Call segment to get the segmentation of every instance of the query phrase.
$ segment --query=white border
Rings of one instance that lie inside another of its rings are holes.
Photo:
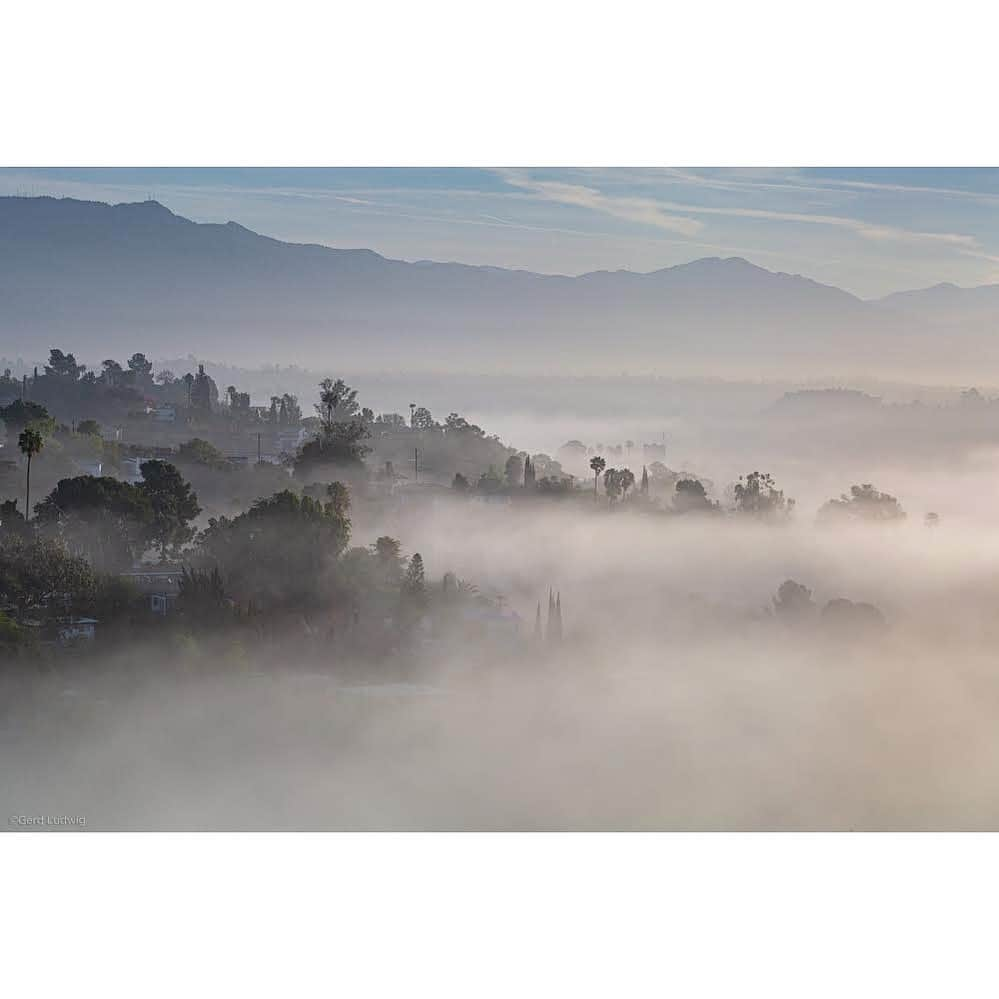
[[[5,837],[5,898],[0,928],[5,945],[4,994],[170,997],[286,995],[519,997],[698,996],[970,996],[994,994],[991,900],[997,892],[992,836],[793,835],[528,835],[158,836],[43,834]]]
[[[953,0],[946,4],[859,0],[814,5],[795,0],[695,3],[510,0],[498,5],[456,0],[339,4],[300,0],[178,0],[168,5],[137,5],[134,0],[50,1],[43,5],[8,5],[0,22],[0,88],[4,105],[0,162],[8,166],[117,165],[986,165],[997,163],[994,121],[996,11],[979,0]]]

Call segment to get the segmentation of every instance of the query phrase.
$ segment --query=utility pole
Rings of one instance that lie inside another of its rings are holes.
[[[261,461],[261,434],[259,431],[257,434],[257,463],[259,464]]]
[[[419,478],[418,450],[418,449],[414,447],[414,469],[415,481],[418,482]]]

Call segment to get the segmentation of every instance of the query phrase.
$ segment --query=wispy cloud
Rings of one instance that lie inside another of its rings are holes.
[[[846,216],[743,207],[698,205],[647,197],[607,194],[588,186],[538,179],[519,171],[504,170],[501,174],[507,182],[549,201],[589,208],[623,219],[672,229],[683,234],[695,235],[704,224],[688,216],[703,215],[753,219],[835,227],[850,231],[867,240],[942,244],[974,251],[979,249],[979,242],[974,236],[958,233],[921,231],[877,223]]]
[[[625,220],[665,229],[682,235],[693,236],[702,230],[704,224],[698,220],[668,213],[664,204],[655,199],[632,196],[608,195],[592,187],[556,181],[534,179],[525,173],[513,170],[503,170],[500,175],[512,185],[531,192],[547,200],[588,209]]]

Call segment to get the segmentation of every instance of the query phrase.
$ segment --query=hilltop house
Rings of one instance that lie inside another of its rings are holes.
[[[137,568],[121,573],[120,577],[129,582],[147,599],[150,611],[159,616],[166,616],[173,608],[180,590],[181,567],[150,566]]]

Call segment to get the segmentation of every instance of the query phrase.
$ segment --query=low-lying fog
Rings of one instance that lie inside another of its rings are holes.
[[[447,503],[355,531],[356,544],[388,531],[422,554],[432,581],[446,570],[501,592],[523,619],[521,644],[438,647],[428,641],[421,658],[374,684],[317,651],[291,662],[271,650],[231,665],[222,657],[160,667],[158,651],[136,649],[122,684],[120,663],[73,681],[53,676],[7,702],[3,734],[0,800],[12,815],[84,815],[91,829],[720,829],[993,829],[999,826],[999,669],[997,665],[999,532],[973,498],[995,490],[985,475],[957,486],[968,505],[928,529],[917,509],[903,524],[819,529],[805,507],[784,527],[728,518],[656,517],[547,507],[535,513],[486,503]],[[885,628],[835,627],[818,612],[834,597],[875,604],[885,617]],[[561,593],[565,638],[557,647],[531,640],[537,601],[546,608],[549,585]],[[769,612],[776,589],[787,578],[811,588],[815,609],[788,621]]]

